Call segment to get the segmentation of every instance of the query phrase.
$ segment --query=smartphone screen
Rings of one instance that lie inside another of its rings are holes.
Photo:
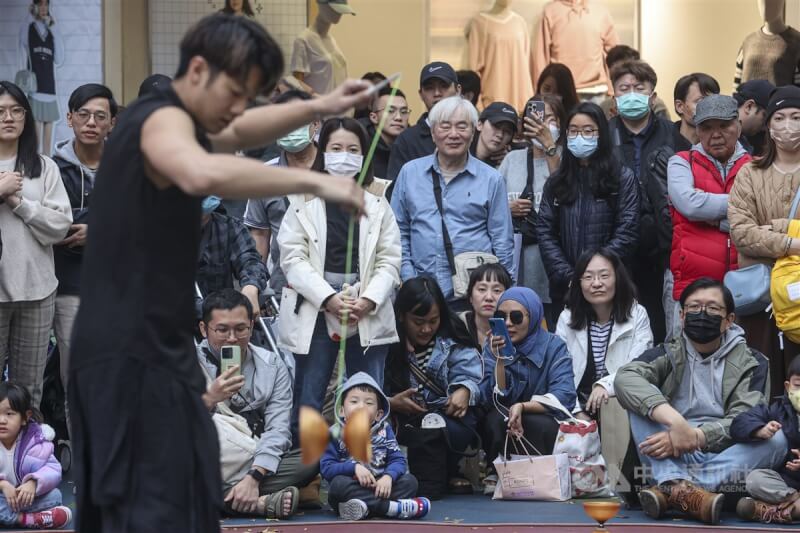
[[[230,368],[234,366],[240,366],[238,373],[241,374],[241,350],[239,346],[233,345],[221,346],[221,372],[225,372]]]
[[[500,318],[489,318],[490,325],[492,336],[499,336],[505,338],[505,346],[500,350],[500,354],[506,357],[515,355],[515,349],[511,340],[504,320]]]

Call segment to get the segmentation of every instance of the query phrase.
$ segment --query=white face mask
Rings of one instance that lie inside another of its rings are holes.
[[[560,136],[560,128],[553,124],[549,124],[548,127],[550,130],[553,142],[556,143]],[[534,147],[541,149],[546,149],[538,140],[534,139],[532,140]]]
[[[347,152],[324,152],[325,169],[330,175],[350,177],[354,176],[361,171],[363,163],[363,156],[359,154],[354,154]]]

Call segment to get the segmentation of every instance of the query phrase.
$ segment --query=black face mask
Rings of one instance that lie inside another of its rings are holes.
[[[720,328],[723,317],[718,315],[710,315],[705,310],[695,313],[687,313],[684,318],[684,331],[686,335],[690,340],[700,344],[707,344],[719,338],[722,334]]]

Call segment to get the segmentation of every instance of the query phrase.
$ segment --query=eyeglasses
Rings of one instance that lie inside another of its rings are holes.
[[[11,119],[15,121],[19,121],[23,120],[26,114],[25,108],[21,106],[13,106],[11,107],[0,107],[0,120],[4,119],[7,115],[11,117]]]
[[[221,337],[228,338],[232,332],[237,339],[241,339],[247,337],[251,330],[251,326],[240,325],[234,328],[230,328],[226,326],[219,326],[215,328],[210,328],[210,330],[214,332]]]
[[[591,283],[596,280],[598,280],[602,282],[606,282],[610,280],[612,276],[609,272],[602,272],[598,274],[584,274],[580,279],[581,283]]]
[[[465,122],[459,122],[455,124],[448,122],[440,122],[435,125],[441,131],[445,133],[449,133],[454,127],[457,132],[462,133],[468,133],[471,129],[471,123]]]
[[[109,120],[109,116],[106,112],[100,111],[91,112],[91,111],[85,109],[81,109],[76,112],[72,115],[76,118],[82,123],[88,122],[90,118],[94,117],[95,122],[98,124],[104,124]]]
[[[405,107],[401,108],[392,107],[389,107],[387,113],[387,114],[392,117],[399,113],[401,117],[405,117],[410,115],[411,111],[410,109]],[[381,109],[376,109],[374,112],[378,115],[388,108]]]
[[[596,128],[586,127],[581,129],[575,128],[570,127],[567,132],[568,138],[572,139],[576,138],[579,134],[586,139],[596,137],[600,131]]]
[[[517,310],[507,313],[500,311],[496,311],[493,318],[498,318],[505,321],[510,320],[513,325],[519,325],[523,323],[526,314],[522,311]]]
[[[716,304],[709,304],[689,303],[684,308],[687,313],[693,314],[702,312],[704,310],[711,315],[722,316],[726,316],[726,309]]]

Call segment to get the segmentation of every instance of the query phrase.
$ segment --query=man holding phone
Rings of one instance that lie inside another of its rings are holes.
[[[254,325],[254,312],[247,297],[232,289],[225,289],[208,296],[203,303],[203,317],[199,327],[204,339],[198,347],[197,356],[206,373],[217,380],[209,386],[207,406],[212,409],[223,400],[231,410],[245,418],[258,441],[251,468],[246,476],[234,485],[223,479],[224,502],[228,512],[271,518],[287,518],[297,506],[291,487],[302,487],[309,484],[317,475],[316,465],[309,468],[302,465],[299,450],[290,451],[291,443],[290,417],[292,405],[292,377],[279,355],[250,343]],[[233,372],[226,373],[226,351],[239,356],[242,366],[233,366]],[[267,513],[266,501],[270,498],[280,500],[273,517]],[[219,390],[227,389],[231,391],[230,395],[213,394],[215,384]]]

